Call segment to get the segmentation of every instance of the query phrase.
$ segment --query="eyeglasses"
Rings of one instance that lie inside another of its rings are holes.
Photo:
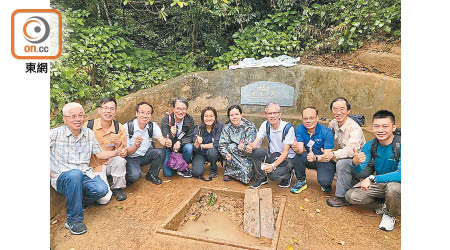
[[[138,114],[144,116],[144,115],[149,116],[153,113],[149,112],[147,112],[139,111]]]
[[[114,107],[110,107],[102,106],[101,108],[105,110],[110,110],[111,112],[115,111],[116,108]]]
[[[81,119],[84,118],[84,114],[80,114],[76,115],[73,115],[69,116],[65,115],[63,116],[68,117],[73,120],[79,118],[77,119]]]
[[[303,121],[313,121],[318,117],[303,117],[303,119],[302,117]]]
[[[184,107],[183,108],[177,107],[176,107],[175,110],[180,111],[185,111],[188,109]]]
[[[281,113],[279,112],[273,112],[267,113],[268,112],[264,113],[269,116],[275,116]]]

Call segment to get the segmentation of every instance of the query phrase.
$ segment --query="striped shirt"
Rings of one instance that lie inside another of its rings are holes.
[[[93,131],[85,127],[81,127],[81,132],[77,139],[66,125],[50,130],[50,167],[53,178],[51,178],[51,184],[54,189],[57,190],[57,179],[61,173],[74,169],[78,169],[88,176],[94,177],[92,169],[89,165],[91,154],[97,154],[102,151],[94,135]]]

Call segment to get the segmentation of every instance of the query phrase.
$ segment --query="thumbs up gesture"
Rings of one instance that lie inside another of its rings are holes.
[[[172,142],[170,138],[169,140],[169,135],[167,135],[166,138],[165,142],[165,146],[169,148],[172,147]]]
[[[316,157],[312,151],[312,147],[310,147],[309,153],[307,155],[307,161],[312,162],[316,160]]]
[[[172,126],[170,128],[171,133],[173,137],[176,135],[177,129],[176,125]]]
[[[357,152],[356,148],[353,148],[354,155],[353,160],[353,165],[357,165],[361,163],[366,161],[366,155],[362,152]]]
[[[240,151],[244,151],[245,147],[244,149],[244,144],[242,140],[241,140],[238,146],[238,148]]]

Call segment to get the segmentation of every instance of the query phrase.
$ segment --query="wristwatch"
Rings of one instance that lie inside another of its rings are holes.
[[[372,183],[376,183],[375,180],[375,176],[373,175],[371,175],[368,177],[371,182]]]

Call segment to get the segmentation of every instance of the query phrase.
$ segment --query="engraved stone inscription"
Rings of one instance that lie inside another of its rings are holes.
[[[257,81],[259,82],[254,82],[242,87],[241,88],[241,99],[240,103],[243,104],[266,105],[267,103],[272,102],[278,103],[281,106],[293,106],[294,96],[294,88],[291,86],[282,83],[266,81]]]

